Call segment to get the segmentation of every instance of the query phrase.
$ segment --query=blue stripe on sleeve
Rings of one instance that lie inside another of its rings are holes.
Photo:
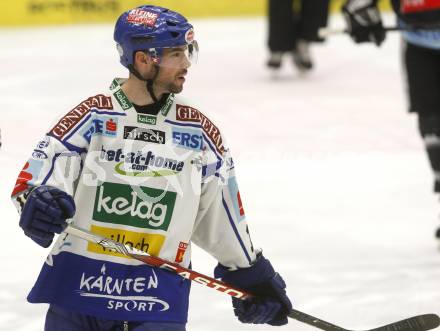
[[[166,118],[164,122],[178,126],[191,127],[197,128],[201,129],[202,128],[200,124],[183,123],[172,121],[167,119]]]
[[[45,185],[48,180],[52,174],[52,173],[54,169],[56,159],[62,154],[60,153],[56,153],[58,154],[55,154],[52,160],[52,164],[50,169],[43,181],[42,181],[41,185]]]
[[[229,210],[225,201],[223,191],[222,193],[222,202],[228,216],[229,221],[238,240],[248,260],[249,264],[252,262],[250,257],[242,240],[242,239],[239,234],[236,226]]]

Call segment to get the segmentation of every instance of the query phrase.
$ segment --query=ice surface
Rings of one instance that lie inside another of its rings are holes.
[[[201,48],[198,65],[191,68],[184,95],[196,101],[200,107],[223,131],[233,152],[243,201],[254,243],[264,249],[264,253],[285,279],[295,308],[348,328],[370,328],[422,313],[440,313],[440,254],[433,236],[440,208],[437,198],[431,193],[432,177],[422,143],[417,132],[416,117],[408,114],[400,65],[400,42],[398,33],[390,34],[381,49],[371,45],[355,45],[345,36],[337,36],[312,50],[317,68],[309,76],[301,76],[291,68],[291,61],[287,58],[285,69],[274,80],[264,67],[266,30],[265,20],[247,19],[195,20],[196,34]],[[15,179],[35,144],[55,119],[89,96],[107,87],[114,76],[126,76],[125,70],[118,63],[110,25],[0,30],[1,95],[0,101],[3,147],[0,153],[1,175],[0,195],[3,226],[0,277],[0,330],[42,330],[46,305],[31,305],[24,300],[38,273],[47,253],[24,236],[18,226],[18,217],[9,199]],[[229,298],[195,283],[192,290],[188,329],[193,331],[268,330],[272,327],[243,325],[234,319]],[[210,275],[216,262],[202,251],[194,249],[193,269]],[[309,330],[313,328],[292,320],[284,329]],[[337,18],[333,18],[335,26],[343,23]]]

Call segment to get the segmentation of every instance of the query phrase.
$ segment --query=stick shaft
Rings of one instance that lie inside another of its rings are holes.
[[[148,254],[129,245],[126,245],[105,237],[96,234],[86,230],[82,229],[70,224],[65,230],[64,232],[97,244],[107,249],[112,250],[143,262],[144,263],[153,267],[157,267],[177,274],[184,278],[191,280],[229,295],[233,297],[239,298],[244,300],[253,296],[245,291],[225,283],[182,266],[176,263]]]
[[[323,27],[318,30],[318,36],[321,38],[325,38],[334,35],[341,34],[345,34],[349,33],[347,29],[345,28],[331,28]],[[389,26],[391,27],[384,27],[385,32],[398,31],[402,31],[415,30],[415,28],[411,27]]]
[[[143,262],[150,266],[160,268],[177,274],[184,278],[209,287],[233,297],[244,300],[255,296],[252,294],[223,282],[217,280],[213,278],[183,267],[176,263],[171,262],[139,250],[131,246],[124,244],[75,226],[73,224],[69,224],[64,232],[99,245],[107,249],[112,250]],[[426,331],[437,327],[440,323],[438,316],[434,314],[416,316],[405,320],[393,323],[370,331]],[[325,331],[350,331],[315,317],[294,309],[293,308],[288,317],[318,328]]]

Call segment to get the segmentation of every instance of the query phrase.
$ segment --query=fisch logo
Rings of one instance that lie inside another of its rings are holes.
[[[124,133],[123,138],[126,139],[135,140],[153,143],[160,144],[165,144],[165,132],[157,130],[151,129],[142,128],[130,126],[124,126]]]

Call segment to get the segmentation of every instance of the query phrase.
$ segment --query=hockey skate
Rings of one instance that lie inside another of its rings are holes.
[[[309,47],[309,43],[307,41],[303,40],[298,40],[292,52],[294,65],[295,65],[297,69],[301,72],[305,72],[309,71],[313,68],[313,64],[310,55]]]
[[[269,67],[271,69],[277,70],[281,68],[282,62],[283,52],[271,52],[269,59],[267,62],[267,67]]]

